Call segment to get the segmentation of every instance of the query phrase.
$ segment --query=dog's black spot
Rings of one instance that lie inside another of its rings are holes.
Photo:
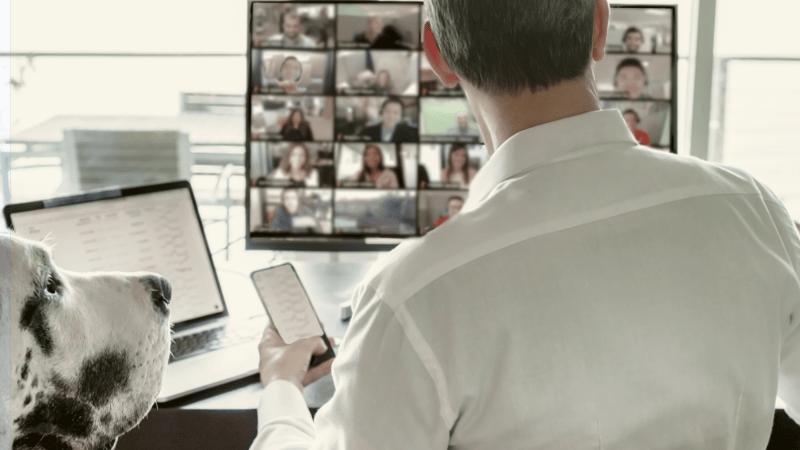
[[[107,350],[84,362],[81,369],[78,386],[78,393],[80,397],[85,399],[95,406],[100,406],[108,402],[113,395],[127,388],[129,380],[130,366],[127,356],[124,352]]]
[[[27,394],[23,402],[23,406],[27,406],[31,401],[32,399],[30,394]]]
[[[38,386],[38,376],[35,375],[33,378],[31,385],[31,387],[33,387],[34,388]]]
[[[101,424],[106,426],[110,423],[112,418],[111,414],[107,412],[102,417],[101,415],[100,422]]]
[[[46,316],[44,306],[46,301],[40,297],[32,296],[25,300],[20,319],[20,326],[23,330],[27,329],[31,332],[36,342],[45,356],[51,356],[53,349],[53,341],[50,328]]]
[[[22,380],[26,380],[29,372],[29,366],[32,354],[32,350],[30,349],[29,348],[26,352],[25,357],[25,361],[22,367],[20,374],[20,376]]]
[[[70,392],[73,390],[68,382],[62,377],[58,373],[52,372],[50,379],[51,383],[56,387],[57,391],[63,393]]]
[[[50,434],[44,435],[36,433],[30,433],[15,439],[12,445],[13,450],[31,450],[35,449],[56,450],[73,450],[73,447],[66,442],[61,437]]]
[[[52,395],[37,403],[33,410],[26,415],[18,418],[14,421],[19,427],[21,433],[41,433],[42,435],[54,433],[71,436],[86,437],[92,432],[92,410],[89,405],[76,399],[60,395]]]

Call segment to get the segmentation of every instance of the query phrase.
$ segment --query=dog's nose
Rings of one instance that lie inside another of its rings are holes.
[[[161,276],[151,275],[145,278],[146,285],[150,288],[152,301],[158,310],[166,315],[168,312],[167,306],[171,300],[172,288],[169,282]]]

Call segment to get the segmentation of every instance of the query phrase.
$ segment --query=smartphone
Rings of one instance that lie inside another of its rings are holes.
[[[261,300],[271,321],[281,337],[289,345],[297,340],[315,336],[321,336],[328,350],[323,355],[313,355],[311,359],[309,369],[335,356],[334,351],[295,269],[289,262],[283,264],[252,272],[251,277]]]

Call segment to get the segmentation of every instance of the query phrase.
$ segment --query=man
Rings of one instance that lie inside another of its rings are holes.
[[[468,120],[468,116],[466,111],[458,111],[455,116],[456,120],[456,126],[449,128],[447,132],[448,136],[464,137],[479,138],[480,136],[478,132],[469,126]]]
[[[306,410],[301,386],[325,370],[305,371],[312,353],[325,351],[320,338],[310,338],[286,346],[270,327],[261,345],[263,394],[259,411],[259,434],[253,448],[397,449],[596,448],[764,449],[770,436],[776,393],[785,402],[788,415],[800,421],[800,236],[778,198],[744,171],[638,147],[618,110],[600,111],[590,63],[604,58],[609,8],[606,0],[475,1],[429,0],[424,46],[435,72],[447,86],[460,81],[491,157],[476,176],[460,214],[448,222],[447,231],[405,243],[378,261],[353,295],[354,313],[332,370],[337,392],[312,420]]]
[[[366,127],[362,130],[361,135],[370,140],[376,142],[414,142],[418,141],[418,129],[408,124],[400,122],[404,115],[404,105],[399,97],[395,96],[389,96],[382,104],[380,109],[381,123]]]
[[[447,207],[449,213],[445,215],[436,220],[433,228],[437,228],[451,218],[459,214],[464,204],[464,199],[460,196],[451,196],[448,200]]]
[[[623,118],[632,134],[639,144],[644,145],[650,145],[651,142],[648,134],[642,130],[637,127],[640,122],[639,114],[635,110],[631,109],[626,109],[622,114]]]
[[[625,52],[630,53],[638,53],[640,50],[640,48],[644,41],[642,31],[634,26],[630,26],[625,32],[623,36],[623,43],[625,47]]]
[[[278,46],[286,48],[312,48],[316,47],[315,41],[302,33],[301,19],[300,15],[295,12],[288,12],[283,15],[282,28],[282,33],[271,37],[268,45],[273,46]]]

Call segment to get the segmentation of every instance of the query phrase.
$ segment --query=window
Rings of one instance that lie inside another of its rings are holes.
[[[800,13],[800,3],[781,0],[765,0],[756,4],[742,0],[717,1],[715,49],[715,90],[712,119],[710,160],[744,169],[770,188],[782,200],[795,220],[800,219],[800,134],[800,86],[798,82],[800,78],[800,31],[792,19]]]
[[[191,160],[191,181],[198,199],[212,251],[221,250],[244,235],[244,95],[246,84],[247,1],[202,3],[179,0],[166,3],[152,0],[129,3],[78,0],[66,3],[11,2],[10,57],[0,60],[0,69],[11,85],[6,109],[0,110],[0,138],[12,138],[2,148],[3,197],[6,202],[18,202],[70,194],[79,188],[69,182],[63,129],[177,129],[189,133]]]

